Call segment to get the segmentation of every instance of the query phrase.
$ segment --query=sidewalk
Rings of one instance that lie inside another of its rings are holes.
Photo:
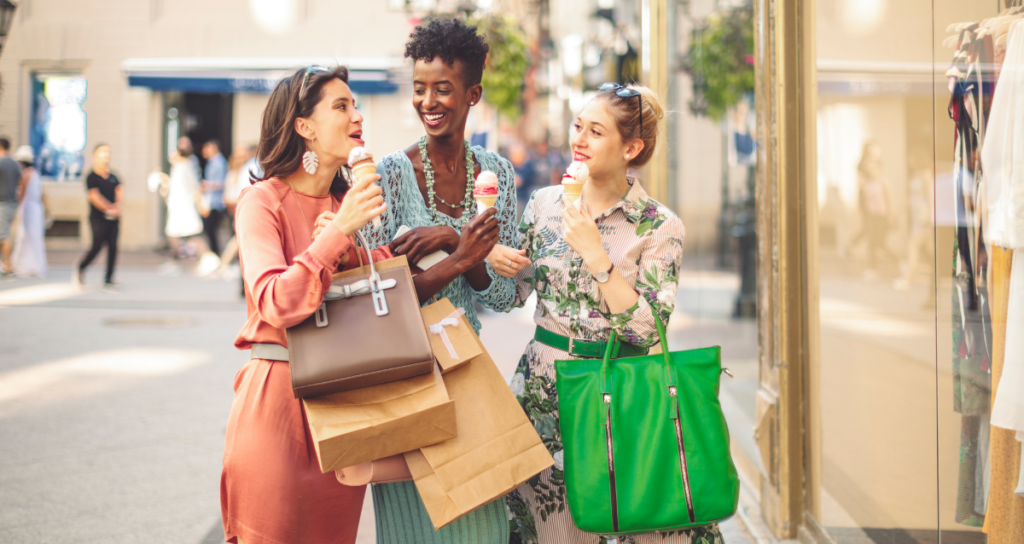
[[[120,294],[99,291],[102,272],[97,263],[89,270],[87,290],[80,292],[70,286],[71,266],[79,252],[52,252],[50,279],[0,279],[0,355],[0,542],[131,543],[143,542],[212,543],[221,541],[219,484],[225,425],[231,404],[233,376],[246,360],[246,354],[233,349],[232,341],[245,319],[245,302],[238,298],[238,280],[202,279],[185,272],[174,277],[158,274],[163,258],[153,253],[125,253],[119,261]],[[483,338],[505,374],[510,375],[533,328],[532,307],[507,315],[485,314]],[[754,543],[736,516],[721,525],[729,544]],[[360,525],[359,544],[375,542],[372,504],[367,500]]]

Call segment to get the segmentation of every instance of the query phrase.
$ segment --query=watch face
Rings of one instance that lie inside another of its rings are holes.
[[[602,271],[596,273],[593,275],[596,281],[600,283],[604,283],[608,281],[609,277],[609,273]]]

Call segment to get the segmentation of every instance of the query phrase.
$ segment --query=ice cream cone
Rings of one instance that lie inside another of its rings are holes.
[[[567,169],[566,173],[562,179],[562,183],[565,195],[570,203],[575,203],[580,199],[582,191],[586,181],[589,177],[589,169],[585,162],[574,161]],[[579,208],[579,204],[575,207]]]
[[[376,165],[373,160],[373,155],[363,147],[355,147],[350,151],[348,159],[348,164],[356,181],[360,181],[376,173]],[[373,226],[378,229],[381,228],[381,221],[379,216],[372,219]]]
[[[366,160],[352,167],[352,171],[357,180],[361,180],[376,173],[377,167],[375,163],[371,160]]]
[[[357,180],[362,181],[363,179],[376,173],[377,167],[375,163],[372,160],[368,159],[356,164],[352,169],[353,174]],[[372,221],[374,228],[381,228],[381,221],[379,216],[373,218]]]
[[[478,215],[487,209],[493,207],[496,201],[498,195],[487,195],[483,196],[474,196],[478,206]]]
[[[576,181],[570,178],[564,178],[562,183],[565,194],[570,203],[574,203],[580,198],[585,182]]]
[[[498,194],[498,188],[499,182],[497,176],[494,172],[484,170],[477,176],[473,193],[473,197],[477,203],[478,210],[477,211],[478,215],[482,213],[489,208],[494,207]]]

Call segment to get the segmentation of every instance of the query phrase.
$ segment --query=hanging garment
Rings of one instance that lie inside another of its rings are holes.
[[[990,431],[990,486],[983,531],[988,534],[987,544],[1019,544],[1024,531],[1024,498],[1013,494],[1020,475],[1022,448],[1013,431],[991,426]],[[1006,337],[1006,317],[1013,252],[993,245],[991,259],[992,280],[990,286],[992,303],[993,347],[992,382],[994,395],[998,395],[998,388],[1003,368],[1004,344]]]
[[[989,220],[987,240],[992,244],[1007,248],[1024,248],[1024,20],[1013,23],[1009,31],[1006,57],[992,103],[992,112],[982,151],[982,159],[988,180],[987,189],[987,201]]]
[[[990,450],[990,435],[991,425],[989,416],[984,415],[979,417],[978,444],[979,454],[976,461],[977,463],[975,473],[975,500],[974,511],[983,514],[987,511],[987,504],[990,487],[990,457],[988,453]]]
[[[1014,491],[1018,496],[1024,497],[1024,470],[1020,470],[1019,473],[1017,485]],[[1016,438],[1018,442],[1024,441],[1024,432],[1016,432]],[[1021,460],[1021,464],[1020,466],[1024,467],[1024,449],[1022,449]]]
[[[992,409],[992,425],[1017,432],[1024,431],[1024,259],[1020,258],[1024,253],[1015,250],[1011,274],[1007,309],[1005,347],[1003,370],[999,383],[999,393],[995,398]]]
[[[985,40],[976,40],[970,28],[961,33],[961,44],[950,70],[952,96],[948,111],[955,124],[954,189],[955,233],[953,251],[954,278],[952,295],[953,373],[954,410],[962,415],[957,497],[955,521],[970,526],[982,526],[985,512],[977,510],[978,506],[985,506],[986,501],[978,499],[978,494],[985,494],[983,475],[979,475],[979,459],[988,456],[988,449],[981,439],[982,417],[989,415],[991,382],[990,375],[992,337],[989,320],[988,296],[985,284],[988,261],[986,249],[980,239],[984,229],[979,218],[977,196],[985,193],[980,187],[983,174],[977,153],[984,135],[988,101],[985,95],[992,90],[983,70],[990,60]]]

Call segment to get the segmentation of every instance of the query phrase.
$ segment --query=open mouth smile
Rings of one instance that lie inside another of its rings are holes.
[[[580,161],[582,162],[590,159],[591,157],[588,156],[581,153],[577,151],[573,151],[573,160]]]
[[[361,146],[365,144],[365,143],[362,139],[362,131],[358,131],[353,133],[348,136],[355,141]]]
[[[432,127],[440,125],[443,122],[447,115],[446,113],[433,113],[421,112],[421,115],[427,125]]]

